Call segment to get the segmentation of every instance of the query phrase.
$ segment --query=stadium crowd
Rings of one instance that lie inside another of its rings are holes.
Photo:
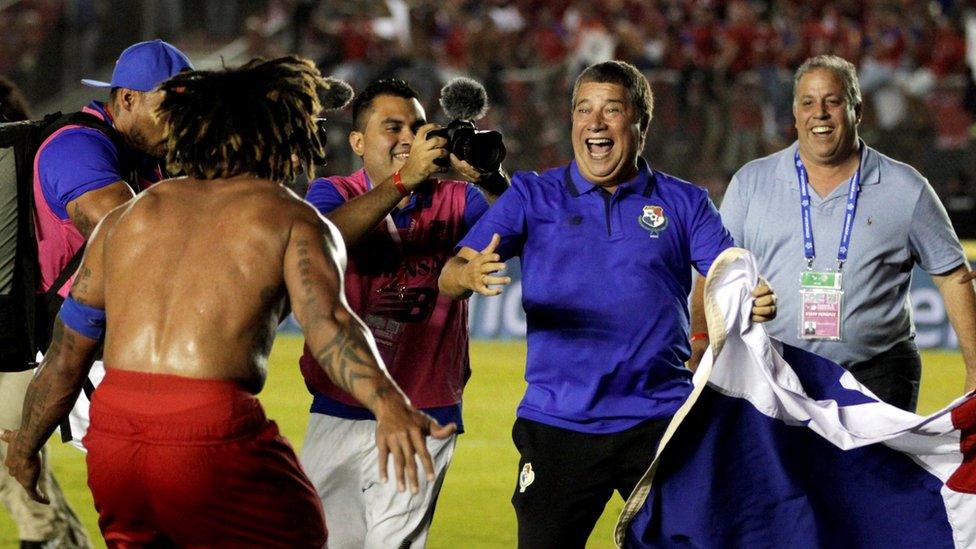
[[[417,84],[429,113],[436,113],[436,92],[445,80],[462,73],[484,81],[494,105],[482,125],[501,129],[506,135],[512,170],[559,164],[571,156],[564,139],[565,95],[582,66],[612,58],[631,62],[646,73],[654,88],[657,114],[646,150],[652,164],[708,186],[714,200],[720,200],[731,174],[746,161],[777,151],[794,139],[791,114],[792,72],[804,58],[826,53],[838,54],[858,66],[866,99],[863,132],[879,149],[919,168],[932,182],[942,198],[974,192],[966,188],[973,173],[973,117],[976,112],[976,91],[967,63],[964,21],[972,7],[964,1],[916,2],[893,0],[804,2],[793,0],[746,1],[630,0],[568,1],[512,0],[440,2],[391,0],[368,5],[352,2],[320,3],[297,28],[299,50],[314,57],[325,72],[347,79],[357,88],[375,77],[395,75]],[[954,200],[949,206],[966,207],[965,200]]]
[[[746,161],[778,150],[793,140],[790,109],[793,69],[805,58],[824,53],[838,54],[858,66],[866,101],[862,132],[881,150],[918,167],[931,181],[964,238],[976,237],[976,226],[966,221],[976,209],[973,152],[976,88],[966,60],[976,57],[966,46],[966,22],[976,18],[972,1],[737,0],[508,0],[476,1],[388,0],[381,2],[290,0],[252,0],[140,2],[142,24],[121,26],[108,15],[120,9],[119,0],[22,0],[0,10],[0,21],[8,31],[0,42],[0,73],[9,75],[35,103],[111,60],[109,54],[142,37],[158,36],[178,44],[219,44],[238,34],[244,37],[250,56],[295,52],[313,57],[323,72],[348,80],[357,90],[373,79],[395,75],[415,85],[431,118],[438,121],[437,90],[452,77],[465,74],[485,83],[493,105],[482,125],[505,133],[511,169],[560,164],[571,156],[564,136],[564,96],[579,70],[590,63],[613,58],[628,61],[646,73],[654,89],[658,114],[646,151],[654,165],[705,185],[718,203],[732,173]],[[340,173],[354,168],[357,159],[342,147],[333,147],[331,162]],[[333,134],[340,139],[350,124],[346,114],[334,121],[347,125]],[[282,33],[271,22],[289,19]],[[58,68],[39,72],[39,66]]]

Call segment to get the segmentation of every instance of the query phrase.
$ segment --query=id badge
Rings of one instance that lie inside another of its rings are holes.
[[[821,340],[842,341],[843,300],[842,279],[842,272],[804,271],[800,277],[800,292],[801,302],[800,315],[799,338],[806,340]]]

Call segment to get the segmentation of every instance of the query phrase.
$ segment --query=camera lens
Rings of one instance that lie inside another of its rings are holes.
[[[501,133],[493,130],[476,131],[474,124],[469,121],[461,120],[454,120],[447,127],[429,131],[428,137],[443,137],[447,139],[447,150],[462,160],[466,161],[479,170],[486,173],[492,173],[498,170],[506,155],[507,151],[503,142]],[[449,167],[451,162],[448,158],[434,160],[438,166]]]
[[[499,169],[507,154],[507,150],[503,142],[501,133],[493,130],[486,130],[473,132],[470,138],[466,140],[464,152],[464,159],[482,172],[493,173]]]

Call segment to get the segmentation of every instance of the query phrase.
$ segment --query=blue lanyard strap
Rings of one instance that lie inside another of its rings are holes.
[[[812,268],[816,254],[812,227],[811,198],[808,182],[808,176],[797,149],[794,157],[801,199],[801,211],[803,227],[804,249],[804,255],[807,261],[808,268]],[[860,162],[858,168],[850,180],[843,228],[837,254],[838,270],[841,270],[847,258],[850,244],[860,187]]]

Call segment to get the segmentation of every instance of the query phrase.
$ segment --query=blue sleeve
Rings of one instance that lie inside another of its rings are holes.
[[[690,246],[692,264],[698,272],[704,276],[717,256],[726,249],[734,246],[733,238],[723,224],[719,213],[705,191],[701,189],[696,210],[689,233],[691,237]]]
[[[463,215],[463,224],[466,229],[471,228],[482,216],[488,210],[489,206],[482,192],[473,184],[467,183],[465,202],[465,207]]]
[[[320,178],[313,181],[309,186],[305,199],[309,202],[322,214],[326,215],[345,203],[346,201],[332,182],[325,178]]]
[[[44,197],[53,212],[63,220],[68,219],[67,204],[88,192],[110,185],[123,179],[119,171],[119,159],[117,150],[109,138],[97,130],[89,128],[71,128],[64,131],[49,141],[38,154],[37,164],[39,181]]]
[[[511,187],[503,193],[475,224],[465,237],[458,243],[456,250],[467,247],[477,250],[481,250],[487,246],[491,240],[493,234],[498,233],[502,239],[497,251],[504,262],[512,257],[521,255],[526,236],[526,210],[525,205],[528,203],[524,180],[518,173],[513,177]]]

